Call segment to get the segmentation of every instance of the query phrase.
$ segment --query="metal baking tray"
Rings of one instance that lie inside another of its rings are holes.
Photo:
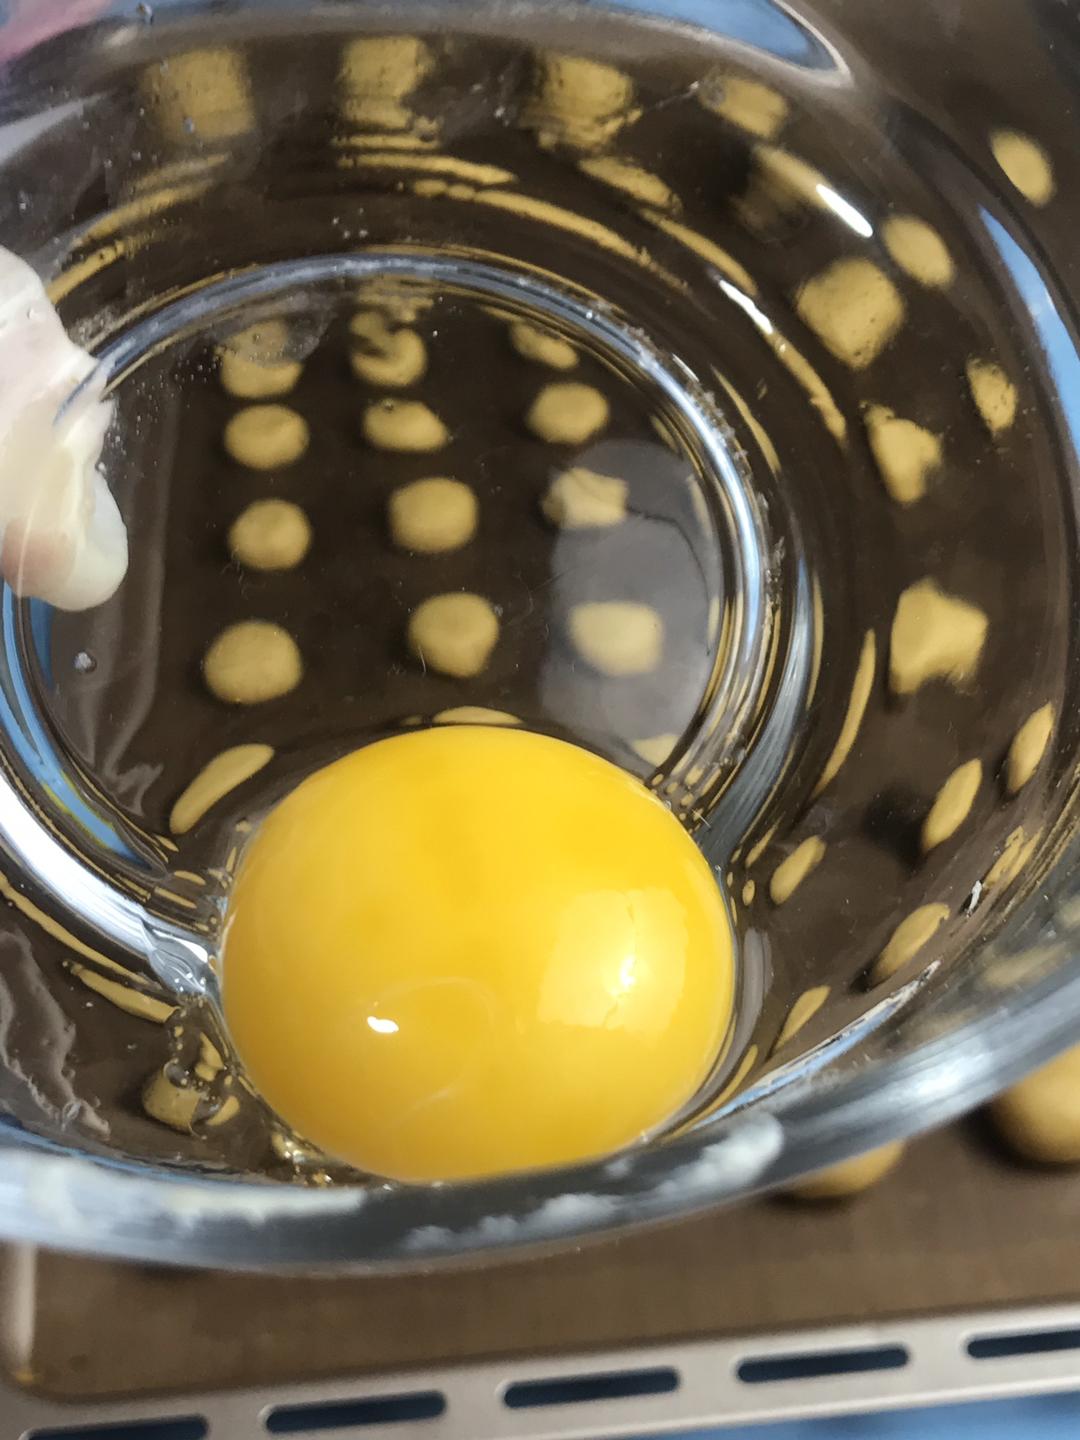
[[[861,1198],[824,1206],[773,1200],[545,1257],[396,1277],[295,1278],[153,1269],[11,1247],[2,1257],[0,1437],[96,1437],[95,1428],[139,1424],[132,1440],[263,1440],[271,1434],[393,1435],[400,1440],[490,1440],[650,1433],[744,1420],[832,1413],[1076,1387],[1080,1370],[1080,1247],[1075,1243],[1080,1173],[1022,1168],[1005,1158],[979,1120],[918,1141],[895,1173]]]

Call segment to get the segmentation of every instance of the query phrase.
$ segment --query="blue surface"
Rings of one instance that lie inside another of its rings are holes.
[[[1076,458],[1080,459],[1080,355],[1075,338],[1057,306],[1040,269],[1013,234],[984,207],[978,212],[1004,264],[1011,274],[1045,354],[1051,379],[1054,383],[1056,404],[1067,425]]]
[[[0,645],[7,661],[0,673],[0,730],[36,783],[73,822],[92,837],[99,846],[128,860],[137,858],[116,828],[109,824],[90,807],[68,777],[65,764],[42,721],[22,663],[18,621],[19,603],[8,586],[3,586],[0,601]],[[35,600],[30,603],[30,631],[39,664],[48,682],[52,684],[50,632],[53,608]]]
[[[1056,1395],[993,1401],[981,1401],[881,1413],[731,1427],[683,1433],[677,1440],[1076,1440],[1080,1435],[1080,1391]]]

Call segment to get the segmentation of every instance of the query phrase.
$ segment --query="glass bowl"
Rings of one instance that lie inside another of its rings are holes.
[[[1072,134],[1078,48],[1067,7],[1051,3],[779,4],[772,0],[415,4],[402,16],[364,1],[136,4],[18,0],[0,24],[0,243],[35,267],[70,333],[98,362],[63,414],[104,394],[113,408],[104,466],[129,531],[131,570],[111,601],[76,613],[2,592],[0,886],[8,903],[0,1033],[0,1233],[52,1245],[189,1264],[358,1268],[432,1263],[494,1248],[542,1246],[734,1201],[967,1110],[1075,1037],[1080,1002],[1074,891],[1077,358]],[[662,1134],[598,1163],[477,1183],[408,1187],[353,1173],[291,1132],[246,1087],[216,1013],[213,953],[236,854],[257,815],[319,764],[371,739],[428,724],[491,722],[492,712],[603,753],[654,787],[691,831],[729,895],[740,949],[738,1018],[705,1088]],[[417,399],[447,423],[451,473],[467,476],[480,506],[476,540],[456,552],[420,556],[389,542],[388,495],[431,471],[431,457],[371,437]],[[262,704],[227,704],[207,686],[200,662],[222,629],[256,619],[288,631],[302,660],[302,683]],[[500,636],[491,655],[450,675],[409,652],[409,617],[426,597],[462,590],[485,596]],[[229,537],[239,513],[263,498],[289,501],[310,528],[295,569],[253,568]],[[603,435],[547,430],[532,409],[544,385],[581,384],[607,401]],[[231,424],[253,402],[288,406],[269,451],[247,450]]]

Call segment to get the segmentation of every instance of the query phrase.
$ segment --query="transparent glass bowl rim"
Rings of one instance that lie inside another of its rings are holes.
[[[9,1239],[134,1260],[228,1268],[352,1271],[417,1268],[493,1252],[530,1251],[649,1224],[670,1222],[787,1184],[808,1172],[955,1119],[1075,1040],[1080,1011],[1080,969],[1066,965],[949,1033],[840,1077],[800,1059],[801,1073],[746,1108],[688,1133],[588,1165],[470,1183],[416,1187],[374,1183],[323,1188],[205,1175],[77,1154],[28,1132],[0,1131],[0,1235]],[[590,14],[635,12],[647,22],[673,21],[709,33],[720,19],[706,0],[574,0]],[[1072,843],[1053,865],[1053,879],[1071,894],[1080,844]],[[1017,905],[996,942],[1007,944],[1031,922],[1035,896]],[[131,6],[107,3],[96,18],[132,18]],[[737,12],[773,9],[768,0],[744,0]],[[280,23],[291,4],[261,0]],[[413,18],[428,20],[440,7],[422,2]],[[198,8],[177,2],[178,17]],[[800,29],[800,20],[784,11],[788,24]]]
[[[531,1251],[660,1222],[671,1222],[785,1185],[813,1170],[958,1118],[1074,1040],[1080,1008],[1080,971],[1023,992],[1018,1006],[973,1020],[959,1030],[842,1079],[809,1075],[726,1119],[676,1139],[573,1168],[450,1185],[404,1186],[376,1183],[322,1188],[176,1172],[78,1156],[28,1134],[4,1143],[0,1156],[0,1235],[64,1249],[154,1262],[242,1269],[270,1268],[335,1271],[423,1268],[488,1252]],[[1024,925],[1026,907],[1019,906],[1008,930]]]

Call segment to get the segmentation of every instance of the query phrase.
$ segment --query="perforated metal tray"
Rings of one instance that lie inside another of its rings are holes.
[[[401,1277],[307,1279],[153,1270],[11,1248],[3,1258],[1,1433],[4,1439],[145,1420],[172,1424],[144,1432],[155,1440],[255,1440],[270,1433],[381,1434],[437,1440],[485,1440],[646,1433],[749,1419],[828,1413],[1076,1387],[1080,1373],[1080,1248],[1074,1242],[1080,1175],[1022,1169],[1003,1158],[976,1121],[921,1141],[882,1187],[848,1204],[809,1208],[778,1200],[545,1258]]]

